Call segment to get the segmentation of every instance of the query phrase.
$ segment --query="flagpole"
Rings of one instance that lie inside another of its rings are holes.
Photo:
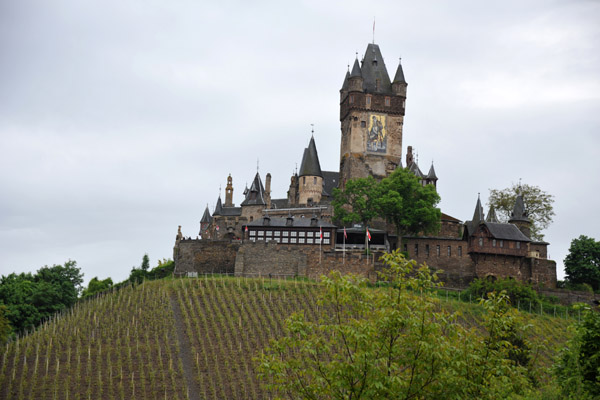
[[[345,266],[345,245],[346,231],[344,226],[343,246],[343,263]]]
[[[319,260],[320,265],[321,263],[322,247],[322,238],[323,236],[322,231],[322,227],[320,227],[320,245],[319,256],[320,254]]]

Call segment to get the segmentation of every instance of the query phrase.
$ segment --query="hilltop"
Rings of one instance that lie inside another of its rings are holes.
[[[260,386],[253,358],[274,338],[282,332],[284,319],[294,311],[303,310],[308,318],[316,319],[319,311],[316,299],[320,284],[309,281],[280,281],[265,279],[204,277],[196,279],[158,280],[124,288],[78,303],[75,307],[45,323],[33,333],[5,346],[0,363],[0,398],[23,399],[37,398],[98,399],[164,398],[169,399],[216,399],[269,398]],[[531,315],[528,320],[534,327],[532,333],[536,342],[548,341],[542,359],[543,365],[549,365],[553,356],[568,337],[567,329],[570,319]],[[478,305],[442,299],[441,306],[462,312],[462,323],[477,327],[483,311]]]

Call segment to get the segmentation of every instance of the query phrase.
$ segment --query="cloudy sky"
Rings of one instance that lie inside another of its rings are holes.
[[[558,262],[559,278],[571,239],[583,234],[600,239],[599,183],[600,159],[600,2],[592,1],[511,0],[499,2],[468,1],[279,1],[53,0],[0,0],[0,274],[36,270],[40,267],[75,259],[88,280],[95,276],[122,281],[147,252],[153,262],[171,256],[178,224],[186,236],[196,236],[204,207],[213,207],[229,173],[233,175],[235,204],[241,203],[243,189],[257,171],[273,174],[273,197],[284,197],[292,174],[310,138],[311,123],[315,125],[315,139],[324,170],[339,170],[339,92],[348,64],[365,51],[376,18],[375,42],[379,44],[392,76],[400,56],[409,86],[403,144],[415,147],[423,170],[434,161],[443,211],[462,220],[471,219],[478,192],[486,202],[489,188],[505,188],[518,181],[536,185],[555,196],[555,221],[546,232],[551,257]]]

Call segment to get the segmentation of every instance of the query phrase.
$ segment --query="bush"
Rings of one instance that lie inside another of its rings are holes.
[[[509,297],[511,303],[514,307],[519,303],[525,304],[531,302],[531,306],[539,306],[541,301],[540,297],[531,285],[525,284],[510,278],[508,279],[493,280],[491,279],[475,279],[464,292],[467,296],[470,295],[475,298],[479,298],[488,299],[488,293],[505,291]]]

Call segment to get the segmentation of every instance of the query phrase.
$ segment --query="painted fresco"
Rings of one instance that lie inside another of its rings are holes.
[[[372,152],[383,153],[387,153],[387,138],[386,115],[374,115],[372,114],[369,116],[369,120],[367,136],[367,151]]]

